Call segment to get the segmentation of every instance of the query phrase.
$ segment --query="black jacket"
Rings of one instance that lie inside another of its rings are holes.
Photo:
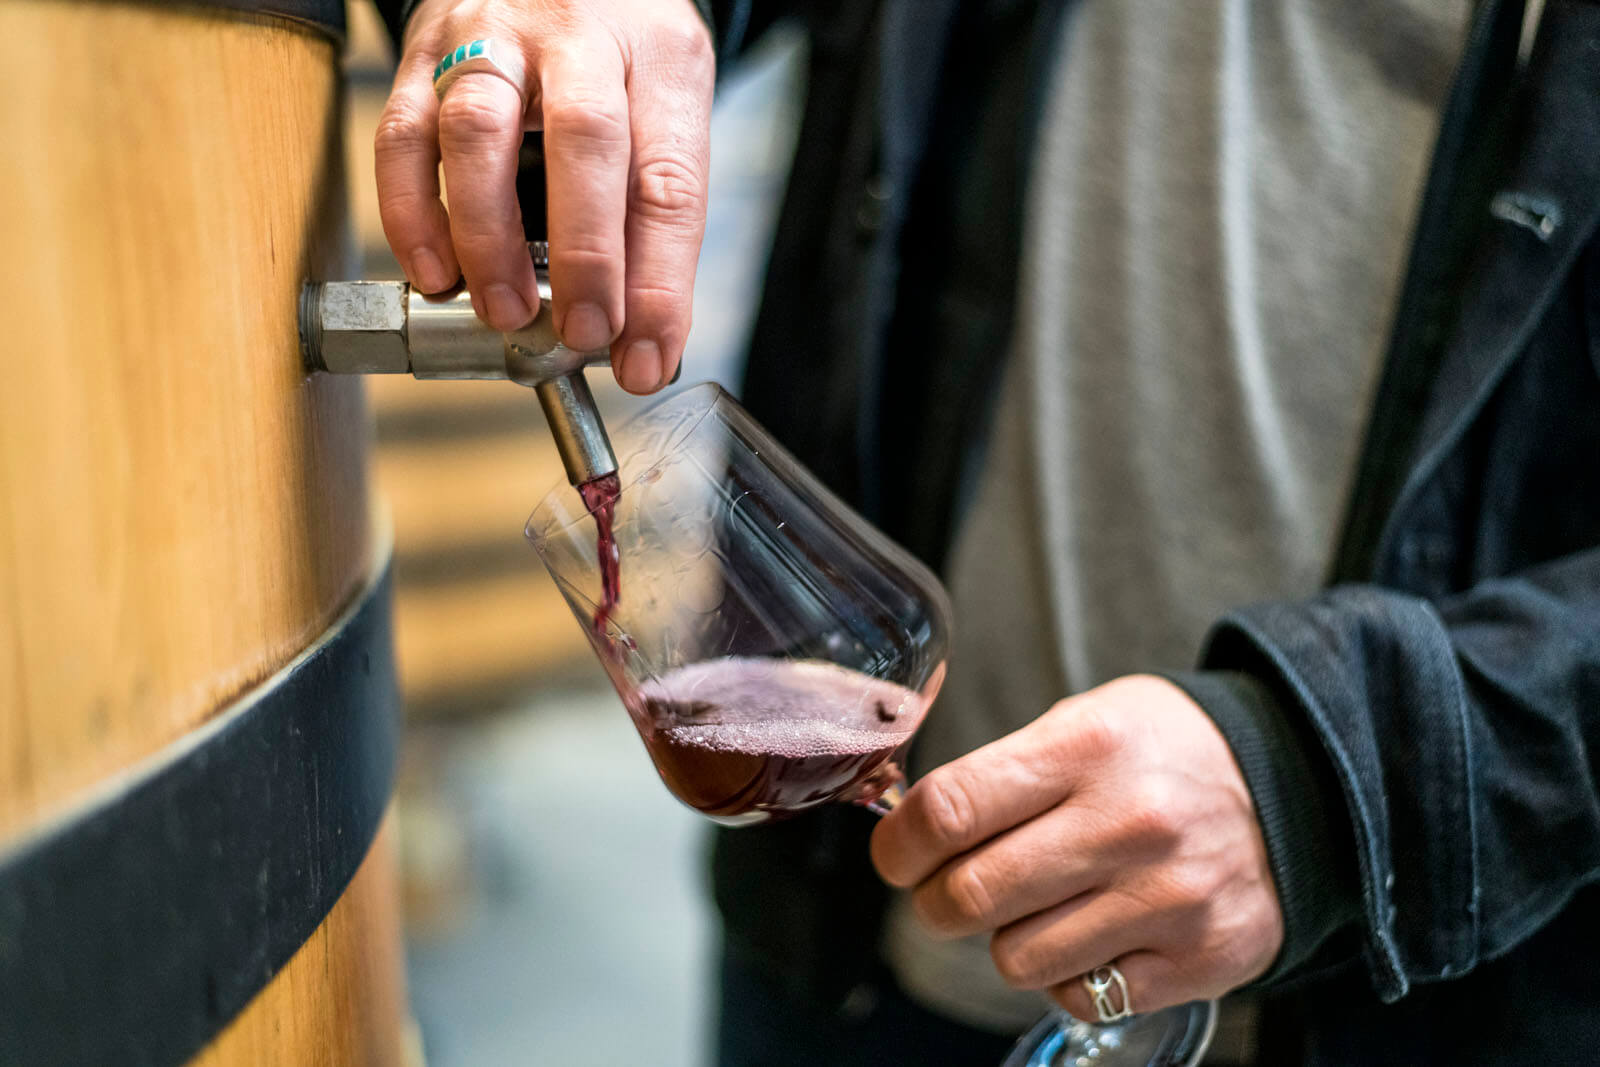
[[[1194,672],[1178,677],[1227,734],[1258,803],[1289,930],[1283,956],[1268,977],[1264,1063],[1588,1063],[1600,1053],[1600,555],[1600,6],[1588,0],[1549,0],[1530,62],[1517,66],[1522,0],[1482,0],[1443,119],[1391,345],[1333,575],[1317,598],[1240,607],[1218,622]],[[983,437],[985,400],[1005,343],[1015,282],[1020,196],[1057,3],[843,2],[807,5],[813,42],[808,105],[752,345],[745,403],[806,462],[901,541],[938,565]],[[869,816],[835,809],[767,829],[720,834],[714,874],[730,950],[763,966],[802,1000],[832,1005],[871,974],[882,893],[865,862]],[[760,28],[747,0],[714,13],[726,50]],[[951,37],[961,42],[959,75],[942,76]],[[887,395],[885,380],[923,384]]]

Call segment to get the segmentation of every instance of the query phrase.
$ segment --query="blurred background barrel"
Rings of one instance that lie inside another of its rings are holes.
[[[366,478],[368,424],[359,380],[305,376],[296,339],[297,294],[304,279],[354,276],[346,256],[338,46],[328,34],[287,19],[206,7],[159,3],[7,0],[0,11],[14,101],[0,113],[0,288],[10,305],[0,319],[5,381],[0,387],[0,852],[78,806],[105,781],[173,746],[315,642],[385,566],[383,539],[374,537]],[[383,829],[333,910],[281,971],[199,1056],[208,1065],[401,1063],[405,1007],[391,831]]]

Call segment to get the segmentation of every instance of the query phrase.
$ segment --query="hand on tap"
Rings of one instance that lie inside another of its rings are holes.
[[[497,330],[514,330],[528,323],[540,305],[534,272],[526,249],[515,190],[518,152],[524,130],[544,130],[549,198],[550,274],[555,328],[569,348],[588,351],[609,346],[617,381],[632,393],[651,393],[673,377],[688,335],[693,281],[705,224],[709,122],[715,62],[709,32],[689,0],[423,0],[409,21],[394,84],[375,139],[377,189],[385,235],[411,283],[429,294],[447,289],[464,276],[478,316]],[[441,60],[474,41],[491,41],[499,62],[477,59],[435,95],[435,71]],[[449,211],[440,200],[440,161],[449,193]]]

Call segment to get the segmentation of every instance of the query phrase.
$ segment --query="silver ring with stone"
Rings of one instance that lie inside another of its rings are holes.
[[[449,87],[463,74],[478,72],[494,74],[514,86],[520,97],[525,99],[525,62],[521,49],[499,39],[489,38],[476,40],[460,45],[443,56],[434,69],[433,86],[437,98],[442,101]]]
[[[1107,964],[1099,967],[1085,975],[1082,981],[1092,1000],[1101,1023],[1114,1023],[1132,1016],[1134,1012],[1126,979],[1114,964]]]

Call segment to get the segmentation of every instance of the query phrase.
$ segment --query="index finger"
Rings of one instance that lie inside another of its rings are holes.
[[[1076,770],[1062,757],[1065,738],[1061,723],[1049,715],[933,771],[916,784],[876,828],[871,839],[871,857],[881,877],[892,886],[908,888],[920,883],[951,859],[1056,806],[1072,792],[1077,780]]]

